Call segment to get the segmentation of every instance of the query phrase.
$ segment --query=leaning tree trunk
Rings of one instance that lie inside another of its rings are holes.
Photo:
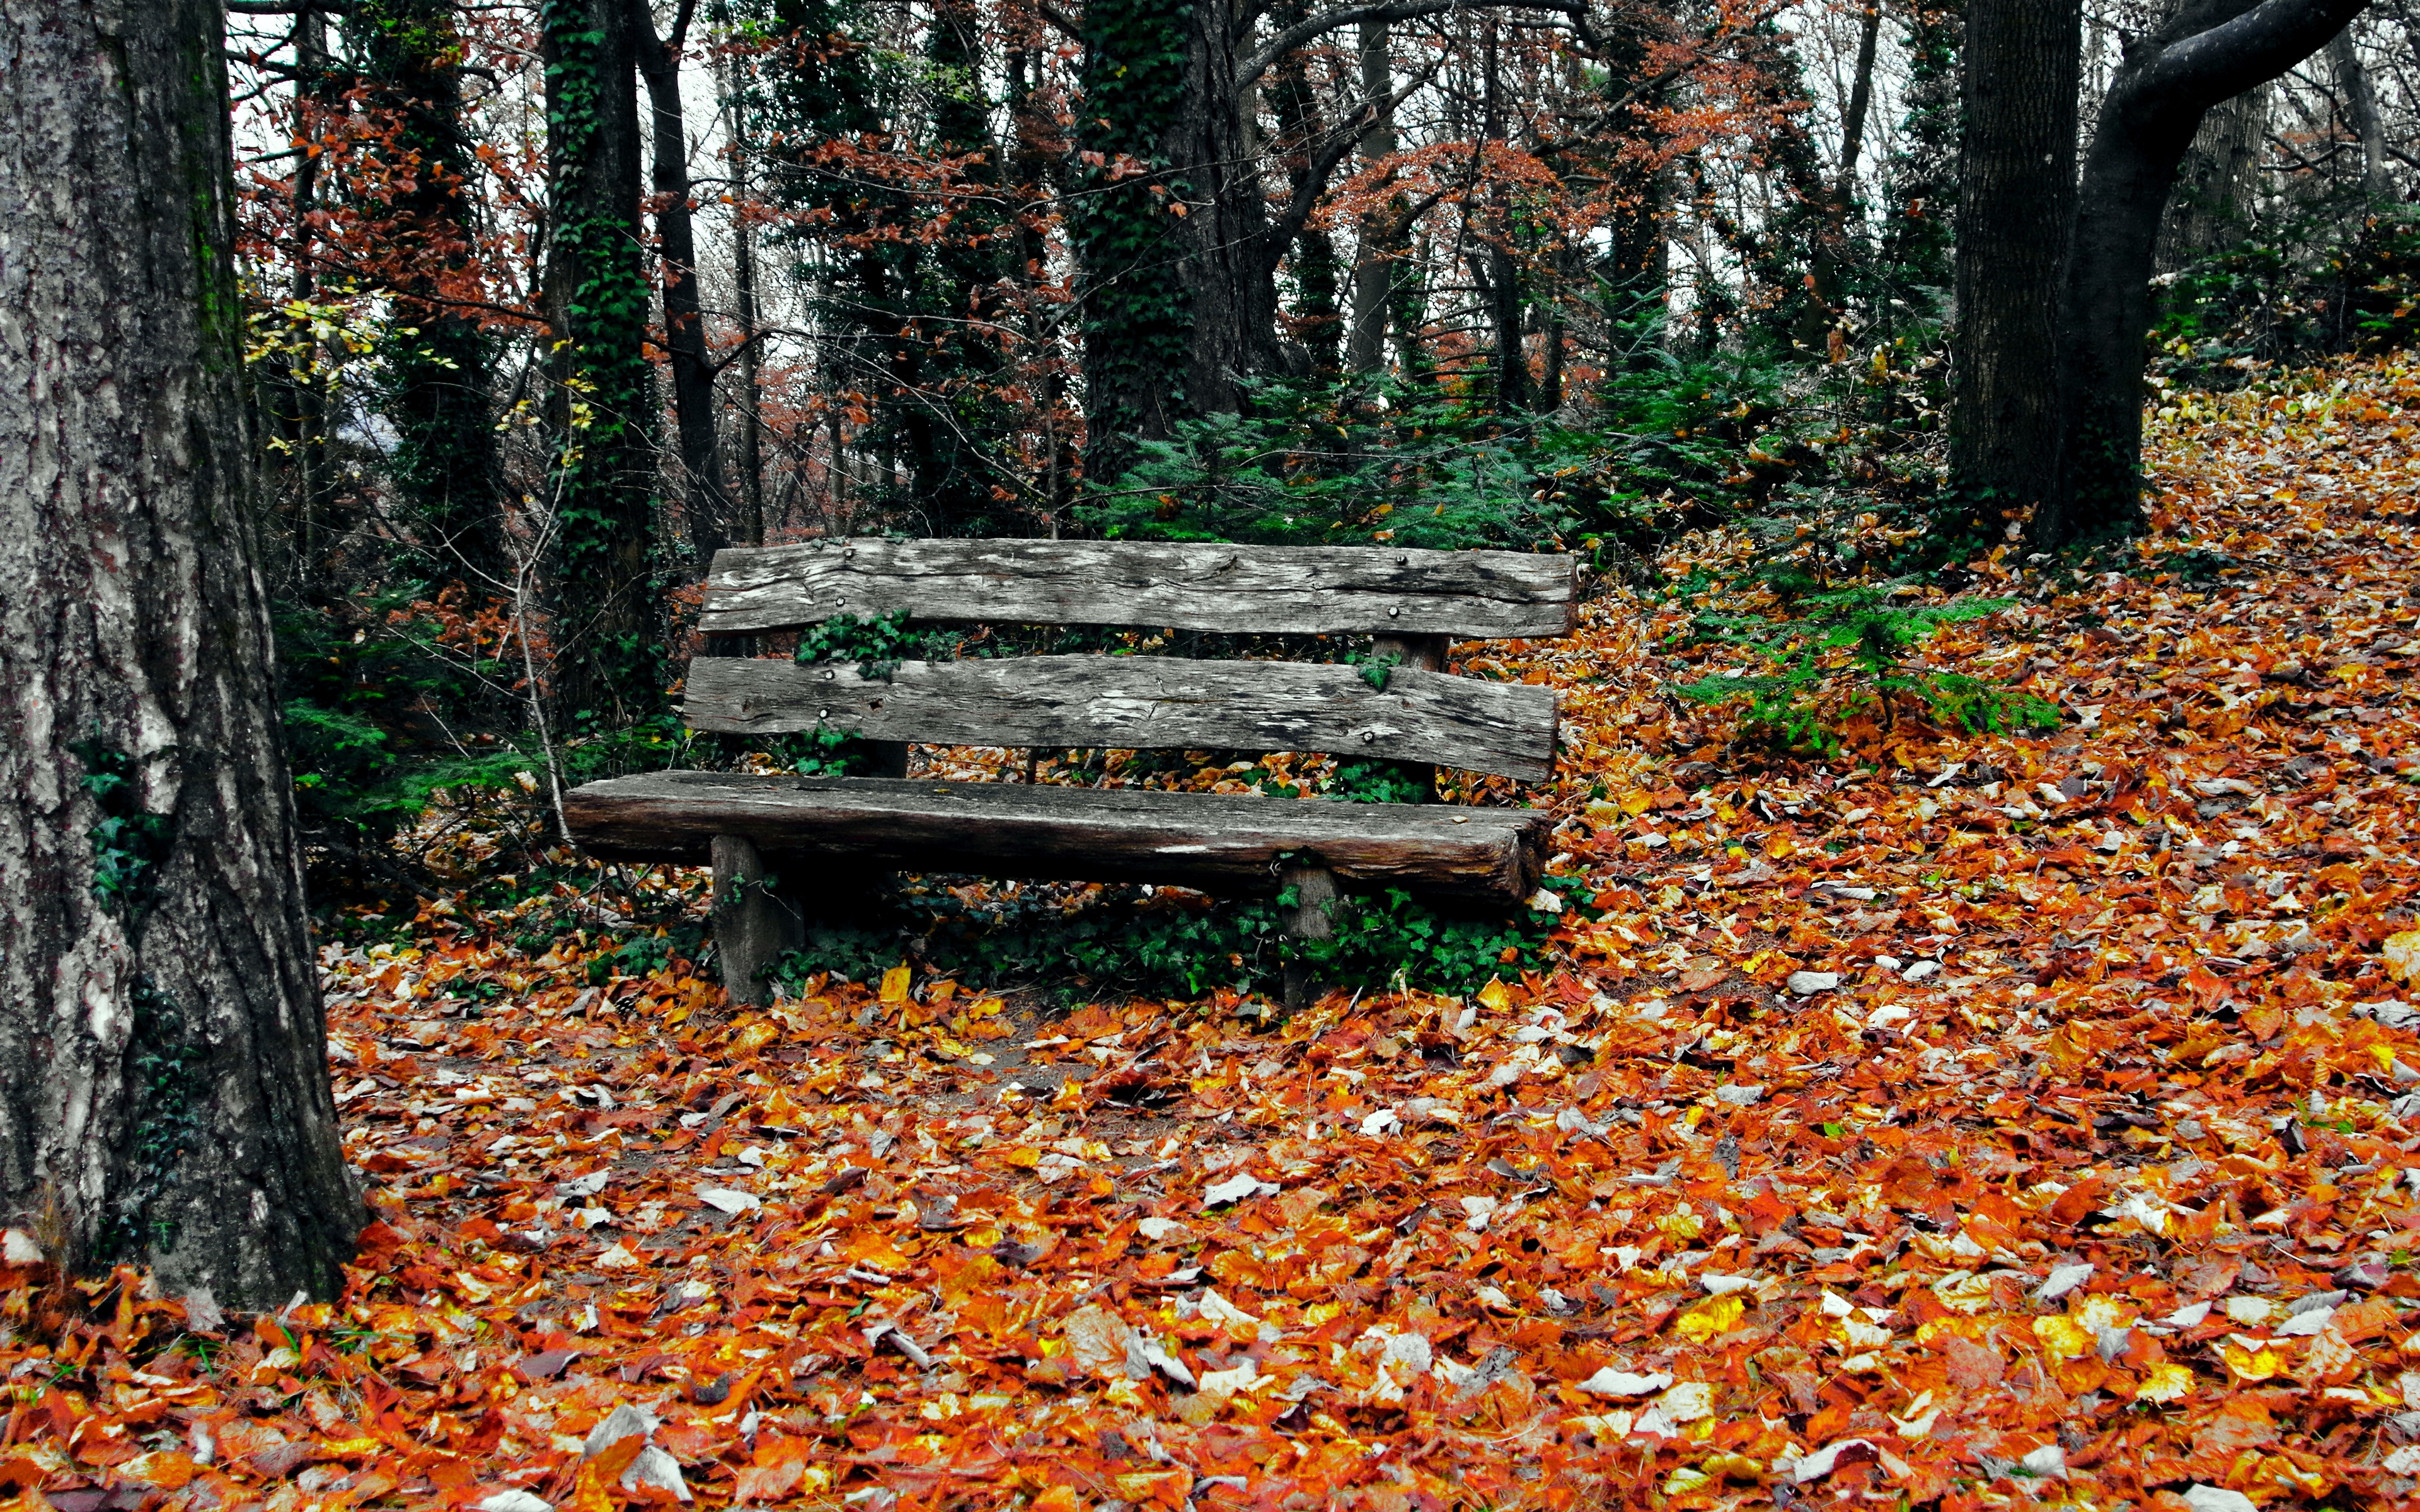
[[[8,709],[0,741],[0,1198],[7,1224],[42,1230],[72,1268],[127,1259],[153,1266],[167,1284],[254,1308],[336,1291],[363,1213],[342,1165],[287,771],[278,748],[267,600],[256,566],[240,297],[233,273],[230,156],[218,4],[187,0],[127,8],[0,4],[0,54],[10,61],[0,100],[0,222],[11,229],[0,279],[0,679]]]
[[[660,270],[664,347],[669,358],[687,528],[701,576],[730,537],[731,500],[724,483],[716,425],[715,365],[709,351],[699,283],[680,69],[691,8],[684,5],[670,38],[659,40],[646,0],[630,0],[634,48],[653,114],[651,171]]]
[[[2069,265],[2059,309],[2056,471],[2027,534],[2037,550],[2130,534],[2142,529],[2140,459],[2146,337],[2153,320],[2151,281],[2162,216],[2184,155],[2209,109],[2288,69],[2322,47],[2366,2],[2356,0],[2192,0],[2167,23],[2129,48],[2103,102],[2079,188]]]
[[[1967,11],[1959,220],[1956,238],[1950,469],[1963,518],[1945,521],[1946,533],[1998,538],[2007,521],[2036,504],[2051,487],[2055,436],[2054,314],[2073,197],[2081,29],[2080,0],[1972,0]]]

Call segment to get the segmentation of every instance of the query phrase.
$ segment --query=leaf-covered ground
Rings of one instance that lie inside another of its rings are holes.
[[[1056,1016],[903,974],[746,1013],[677,969],[594,986],[577,954],[517,955],[510,923],[431,909],[411,945],[329,952],[337,1094],[379,1212],[346,1299],[256,1319],[198,1319],[125,1277],[63,1299],[19,1263],[7,1306],[11,1403],[0,1479],[62,1508],[478,1504],[501,1512],[689,1497],[705,1505],[1193,1507],[1879,1504],[2367,1508],[2420,1501],[2419,1011],[2405,1004],[2415,888],[2412,517],[2420,377],[2393,363],[2182,408],[2158,432],[2162,533],[2095,576],[2007,577],[2020,606],[1929,646],[1943,664],[2028,682],[2069,716],[2051,736],[1950,740],[1903,720],[1827,764],[1754,757],[1664,688],[1709,669],[1671,648],[1693,606],[1603,598],[1572,642],[1465,649],[1567,694],[1559,870],[1590,879],[1607,916],[1558,935],[1552,971],[1471,999],[1342,994],[1280,1026],[1211,1004],[1108,1003]]]

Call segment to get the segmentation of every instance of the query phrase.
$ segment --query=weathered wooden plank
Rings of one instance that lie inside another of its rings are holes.
[[[1577,625],[1576,558],[1569,554],[1118,542],[847,539],[719,552],[709,579],[701,627],[711,635],[796,627],[846,613],[867,618],[905,609],[918,621],[1121,625],[1234,633],[1446,635],[1467,639],[1563,636]]]
[[[901,663],[889,683],[866,680],[850,665],[804,666],[768,658],[697,658],[690,664],[683,712],[691,728],[751,735],[832,726],[881,740],[978,746],[1310,751],[1429,763],[1534,780],[1551,774],[1558,727],[1555,693],[1544,687],[1495,683],[1405,668],[1394,669],[1382,692],[1352,667],[1341,665],[1086,656]]]
[[[1551,817],[1544,811],[1421,805],[1355,805],[1323,800],[946,781],[752,776],[672,770],[587,784],[566,795],[566,816],[582,847],[602,857],[700,863],[717,835],[744,836],[781,866],[783,853],[810,853],[819,873],[848,866],[1077,880],[1174,883],[1229,894],[1267,895],[1278,891],[1280,860],[1323,866],[1357,890],[1394,887],[1435,897],[1507,906],[1535,890]]]

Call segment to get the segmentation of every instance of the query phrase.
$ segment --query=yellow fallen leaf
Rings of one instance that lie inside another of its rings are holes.
[[[2383,954],[2390,972],[2408,981],[2420,981],[2420,930],[2409,930],[2389,936],[2383,944]]]
[[[879,989],[879,1000],[885,1004],[899,1004],[908,1001],[911,975],[910,966],[903,964],[885,971]]]
[[[2174,1362],[2165,1362],[2151,1367],[2136,1389],[2136,1398],[2164,1403],[2180,1400],[2193,1393],[2195,1383],[2192,1371],[2184,1365]]]
[[[2078,1358],[2096,1345],[2093,1335],[2072,1319],[2064,1316],[2054,1315],[2034,1318],[2031,1322],[2031,1330],[2051,1358],[2061,1361]]]
[[[1500,1011],[1510,1004],[1510,992],[1501,979],[1491,979],[1477,995],[1480,1003],[1492,1011]]]
[[[2286,1363],[2279,1350],[2266,1347],[2252,1349],[2231,1342],[2221,1346],[2220,1354],[2230,1372],[2240,1381],[2246,1383],[2255,1382],[2279,1375],[2285,1370]]]
[[[149,1452],[118,1467],[118,1473],[130,1480],[170,1490],[182,1489],[199,1473],[199,1467],[189,1456],[173,1448]],[[63,1463],[57,1467],[40,1466],[43,1470],[67,1469]],[[23,1458],[22,1454],[10,1458]]]
[[[1652,806],[1653,798],[1652,794],[1644,790],[1634,789],[1622,795],[1620,800],[1620,807],[1626,812],[1634,817],[1644,813]]]
[[[2127,1326],[2133,1321],[2133,1309],[2118,1298],[2103,1293],[2093,1293],[2086,1297],[2073,1314],[2075,1320],[2085,1329],[2094,1333]]]
[[[321,1441],[316,1447],[316,1454],[325,1458],[357,1458],[375,1456],[384,1452],[390,1446],[383,1441],[372,1436],[355,1436],[347,1438]]]
[[[1992,1300],[1992,1283],[1989,1278],[1963,1272],[1953,1272],[1935,1283],[1932,1288],[1937,1298],[1954,1311],[1968,1314],[1979,1313]]]
[[[1701,1468],[1710,1473],[1745,1481],[1761,1482],[1764,1477],[1767,1467],[1764,1462],[1749,1456],[1734,1453],[1716,1454],[1706,1460]]]
[[[1732,1331],[1745,1312],[1745,1304],[1742,1299],[1734,1295],[1714,1298],[1692,1306],[1682,1314],[1674,1328],[1680,1335],[1694,1342],[1702,1342]]]
[[[849,1260],[870,1264],[887,1273],[894,1273],[907,1268],[909,1257],[892,1242],[887,1235],[878,1230],[869,1228],[861,1231],[845,1244],[842,1252]]]

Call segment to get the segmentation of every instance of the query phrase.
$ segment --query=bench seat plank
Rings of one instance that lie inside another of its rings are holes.
[[[1062,656],[899,664],[889,682],[864,679],[853,664],[814,665],[758,658],[696,658],[690,665],[682,712],[690,728],[740,734],[797,732],[827,725],[880,740],[970,746],[1316,752],[1425,763],[1536,781],[1551,775],[1557,738],[1557,702],[1552,689],[1397,668],[1380,691],[1351,666],[1102,656]]]
[[[767,853],[809,852],[816,871],[850,866],[1067,880],[1172,883],[1225,894],[1267,895],[1280,889],[1276,871],[1280,856],[1308,854],[1357,891],[1397,887],[1426,896],[1504,906],[1528,896],[1539,883],[1550,817],[1545,811],[1426,805],[1361,805],[1323,800],[920,779],[838,779],[667,771],[588,783],[565,795],[566,819],[584,851],[612,859],[703,863],[716,835],[743,836]]]
[[[868,618],[902,609],[921,621],[1146,627],[1247,634],[1373,633],[1488,639],[1564,636],[1577,625],[1576,558],[1569,554],[1181,543],[860,538],[722,550],[713,561],[700,628],[709,635],[792,629],[845,613]]]

